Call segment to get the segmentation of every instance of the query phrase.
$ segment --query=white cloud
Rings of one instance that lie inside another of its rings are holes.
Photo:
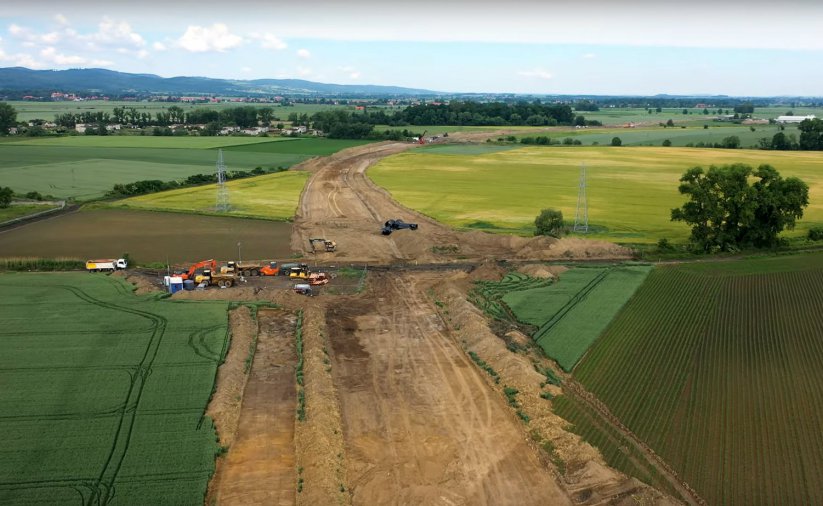
[[[537,78],[545,80],[549,80],[553,78],[553,75],[549,72],[545,70],[539,68],[535,68],[535,69],[523,71],[519,71],[518,75],[526,77],[530,77]]]
[[[96,59],[95,59],[90,62],[91,66],[98,67],[106,67],[110,66],[114,64],[114,62],[108,60]]]
[[[297,66],[297,74],[301,77],[306,77],[312,75],[312,70],[309,68],[301,66]]]
[[[360,78],[361,74],[358,70],[351,66],[344,66],[339,68],[339,70],[345,73],[350,80],[356,80]]]
[[[85,64],[87,60],[81,56],[73,55],[66,55],[57,52],[56,48],[52,47],[46,47],[40,51],[40,56],[46,61],[60,66],[71,65],[80,65]]]
[[[40,69],[45,67],[45,65],[34,59],[31,55],[22,53],[14,54],[8,54],[4,52],[2,48],[0,48],[0,62],[5,62],[10,64],[13,66],[20,66],[35,69]]]
[[[144,49],[142,49],[137,51],[136,56],[139,59],[144,59],[148,57],[150,53],[146,50]]]
[[[287,48],[288,46],[283,40],[271,33],[252,33],[251,37],[260,41],[260,46],[266,49],[282,50]]]
[[[583,60],[584,59],[592,59],[596,58],[596,55],[593,53],[586,53],[582,55]]]
[[[60,40],[61,36],[59,32],[51,32],[43,34],[39,34],[28,28],[14,24],[9,25],[9,33],[14,37],[21,40],[24,47],[32,47],[41,44],[45,44],[50,45],[55,43]]]
[[[54,16],[54,20],[59,24],[65,26],[67,26],[69,23],[68,19],[63,15],[58,13]]]
[[[306,49],[302,48],[296,51],[296,53],[299,58],[306,59],[310,59],[312,55],[310,51]]]
[[[116,21],[104,16],[98,27],[98,32],[90,35],[82,37],[94,42],[105,45],[126,44],[138,48],[142,47],[146,45],[145,39],[131,28],[130,24],[124,21]]]
[[[242,73],[248,73],[252,72],[253,69],[251,67],[245,66],[240,69]]]
[[[154,42],[152,46],[155,51],[166,51],[167,49],[166,45],[161,42]]]
[[[221,52],[240,46],[244,41],[241,37],[231,33],[226,25],[221,23],[216,23],[209,27],[195,26],[188,26],[187,30],[178,40],[179,46],[188,51],[193,52],[210,52],[214,51]]]

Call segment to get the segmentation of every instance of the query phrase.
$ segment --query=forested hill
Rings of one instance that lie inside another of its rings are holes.
[[[165,78],[150,74],[133,74],[101,69],[35,70],[22,67],[0,68],[0,94],[28,94],[39,96],[56,91],[87,94],[94,93],[113,95],[143,94],[206,95],[246,96],[261,95],[282,95],[367,96],[415,96],[436,95],[434,91],[393,86],[328,84],[294,79],[230,80],[199,77],[179,77]]]

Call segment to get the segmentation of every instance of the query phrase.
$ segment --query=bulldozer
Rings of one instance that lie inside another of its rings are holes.
[[[309,240],[312,252],[316,253],[317,251],[334,252],[336,249],[336,243],[335,241],[323,238],[310,238]]]

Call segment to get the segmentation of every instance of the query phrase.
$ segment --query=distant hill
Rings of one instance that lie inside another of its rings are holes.
[[[133,74],[101,69],[33,70],[22,67],[0,68],[0,93],[25,93],[39,96],[51,92],[93,93],[113,95],[139,94],[206,95],[225,95],[232,96],[269,95],[376,96],[405,96],[436,95],[435,91],[392,86],[327,84],[295,79],[230,80],[199,77],[179,77],[165,78],[150,74]]]

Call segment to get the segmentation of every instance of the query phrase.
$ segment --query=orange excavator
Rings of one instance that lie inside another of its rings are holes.
[[[424,137],[427,132],[428,131],[424,131],[423,134],[420,135],[418,142],[419,145],[425,144],[425,139]]]
[[[198,262],[194,264],[186,271],[179,274],[183,280],[195,280],[195,276],[198,274],[202,274],[203,270],[209,270],[213,272],[217,272],[217,265],[214,259],[209,259]]]

